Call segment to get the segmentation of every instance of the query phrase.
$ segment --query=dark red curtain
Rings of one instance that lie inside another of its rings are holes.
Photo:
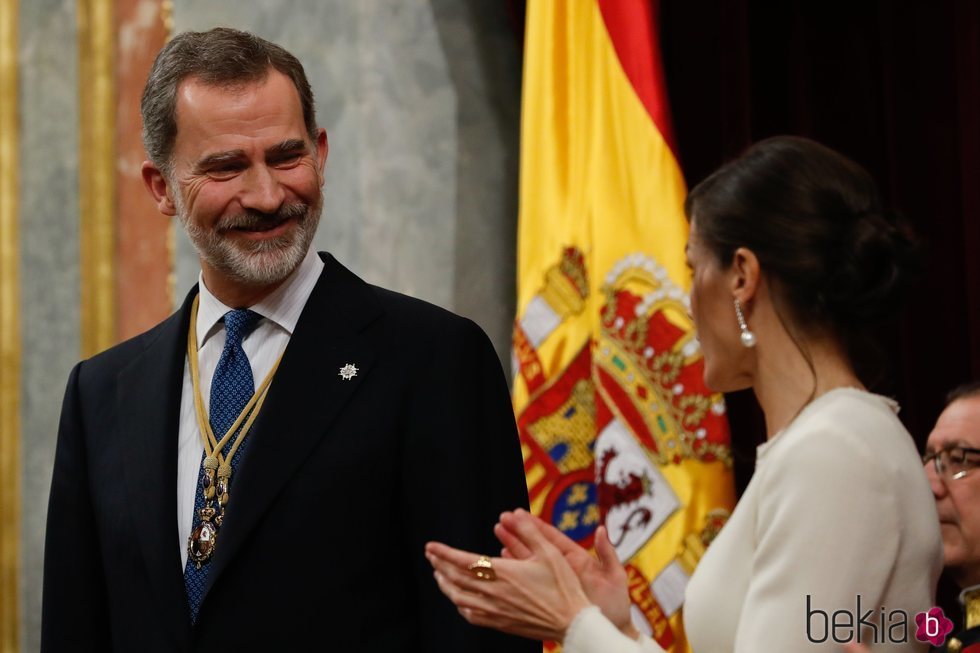
[[[926,246],[926,272],[896,324],[880,329],[884,373],[873,389],[895,396],[903,407],[900,415],[921,448],[951,387],[980,377],[980,1],[946,0],[935,2],[856,1],[664,0],[660,7],[662,47],[680,157],[690,186],[758,139],[777,134],[802,134],[842,151],[868,168],[877,180],[889,206],[909,216]],[[752,473],[755,446],[764,439],[763,421],[752,396],[729,396],[737,481],[741,492]],[[948,614],[959,616],[955,587],[946,577],[940,582],[939,601]]]
[[[926,245],[927,269],[897,325],[881,330],[880,339],[885,356],[883,377],[875,382],[877,389],[897,397],[903,407],[901,417],[921,445],[931,428],[948,390],[964,381],[980,378],[980,50],[980,4],[974,0],[939,2],[835,1],[665,0],[660,8],[663,55],[682,165],[691,186],[756,140],[775,134],[804,134],[839,150],[866,166],[877,179],[888,204],[909,216]],[[732,396],[732,421],[740,452],[751,458],[754,445],[763,435],[750,402]]]

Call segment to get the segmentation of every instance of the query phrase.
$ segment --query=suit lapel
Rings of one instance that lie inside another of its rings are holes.
[[[120,373],[118,381],[118,410],[124,463],[124,476],[130,499],[130,507],[152,587],[159,600],[161,614],[173,625],[180,648],[185,649],[190,646],[190,622],[177,542],[176,475],[180,406],[191,299],[198,293],[195,285],[181,309],[154,331],[145,336],[149,341],[142,355]]]
[[[207,581],[209,591],[285,484],[325,437],[337,437],[327,429],[369,372],[375,357],[372,346],[357,333],[380,314],[379,304],[368,286],[328,255],[324,255],[325,266],[292,335],[261,412],[249,436],[248,449],[232,481],[231,499]],[[357,368],[356,374],[348,379],[341,378],[340,369],[349,364]]]

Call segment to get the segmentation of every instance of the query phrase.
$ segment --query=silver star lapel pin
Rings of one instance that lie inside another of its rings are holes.
[[[357,375],[358,369],[354,364],[348,363],[344,367],[340,368],[339,375],[342,379],[346,381],[350,380]]]

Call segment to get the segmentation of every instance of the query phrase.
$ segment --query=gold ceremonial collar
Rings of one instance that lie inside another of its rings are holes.
[[[965,628],[968,629],[980,626],[980,585],[976,585],[965,589],[960,594],[959,599],[964,608],[965,622]]]

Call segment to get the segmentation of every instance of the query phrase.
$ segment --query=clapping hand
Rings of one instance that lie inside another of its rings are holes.
[[[457,607],[464,618],[471,623],[534,639],[562,641],[569,626],[576,615],[591,604],[575,572],[560,550],[547,539],[529,519],[522,518],[513,522],[514,543],[520,542],[521,557],[491,558],[453,548],[441,543],[431,542],[426,545],[425,554],[435,571],[435,577],[440,589]]]
[[[532,551],[520,534],[533,527],[562,554],[580,581],[590,602],[600,607],[601,611],[621,632],[634,639],[639,635],[631,621],[630,602],[627,586],[627,575],[608,537],[605,526],[599,526],[595,535],[595,557],[553,526],[521,509],[513,512],[504,512],[494,530],[496,536],[504,546],[502,556],[517,559],[526,559],[532,555]]]

